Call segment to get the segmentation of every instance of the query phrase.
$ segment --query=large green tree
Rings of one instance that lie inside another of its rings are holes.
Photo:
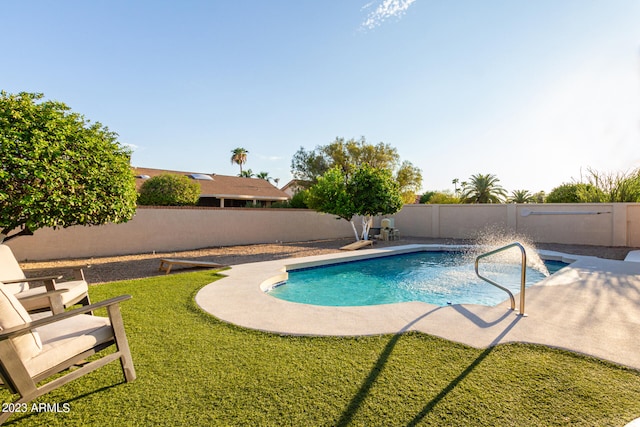
[[[306,202],[310,208],[321,212],[333,214],[350,222],[352,226],[356,240],[367,239],[373,216],[395,214],[402,206],[402,198],[397,182],[392,178],[390,170],[376,169],[364,163],[363,165],[353,170],[351,174],[347,175],[337,166],[326,172],[308,191]],[[359,234],[353,221],[354,216],[362,216],[362,230]]]
[[[468,182],[464,182],[460,197],[463,203],[501,203],[506,200],[507,194],[505,190],[498,184],[499,180],[495,175],[489,174],[477,174],[471,176]]]
[[[51,101],[41,101],[44,95],[35,93],[10,94],[2,91],[0,95],[0,242],[9,240],[20,235],[29,235],[41,227],[66,227],[76,225],[96,225],[112,222],[125,222],[134,216],[137,197],[133,175],[130,166],[130,151],[118,143],[116,134],[98,122],[92,123],[61,102]]]
[[[363,165],[368,165],[374,168],[389,171],[399,186],[404,203],[413,203],[422,183],[422,171],[408,161],[401,162],[400,157],[396,149],[390,145],[381,142],[375,145],[367,143],[364,137],[358,140],[354,139],[346,140],[342,138],[336,138],[334,142],[323,146],[318,146],[313,150],[308,151],[301,147],[294,155],[291,165],[291,170],[294,178],[311,186],[330,169],[337,167],[348,177],[352,174],[354,170]]]

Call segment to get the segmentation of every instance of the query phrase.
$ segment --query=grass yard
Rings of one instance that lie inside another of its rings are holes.
[[[620,426],[640,415],[640,373],[584,356],[538,346],[515,344],[480,350],[419,333],[352,338],[282,336],[243,329],[221,322],[201,311],[194,302],[194,296],[202,286],[219,278],[215,273],[204,271],[105,284],[90,288],[91,298],[96,301],[127,293],[134,297],[121,306],[138,377],[133,383],[125,384],[117,361],[36,400],[45,403],[69,403],[70,412],[13,415],[7,425],[59,426],[212,425],[290,426],[405,425],[551,426],[555,425]],[[8,402],[14,398],[5,390],[0,390],[1,401]]]

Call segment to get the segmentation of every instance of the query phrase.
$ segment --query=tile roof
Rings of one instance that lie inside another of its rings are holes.
[[[255,178],[246,178],[242,177],[213,174],[205,174],[197,172],[175,171],[149,168],[133,167],[132,169],[136,177],[136,185],[138,189],[146,179],[137,177],[146,175],[152,177],[164,174],[189,175],[198,174],[208,176],[213,180],[203,179],[198,179],[201,189],[201,197],[231,198],[235,199],[260,200],[285,200],[290,199],[288,195],[274,186],[266,180]]]

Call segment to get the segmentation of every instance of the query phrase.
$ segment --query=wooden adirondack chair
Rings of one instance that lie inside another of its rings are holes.
[[[135,380],[136,375],[119,307],[120,302],[130,299],[130,295],[125,295],[62,313],[33,320],[15,296],[4,287],[0,285],[0,376],[5,387],[20,397],[12,403],[2,407],[17,412],[30,401],[119,358],[126,382]],[[54,375],[64,371],[111,345],[116,345],[116,351],[86,364],[42,385],[38,384]],[[100,308],[107,308],[108,317],[94,316],[87,313]],[[7,411],[0,413],[0,424],[7,420],[14,412]]]
[[[60,276],[53,276],[30,278],[26,277],[9,246],[0,245],[0,282],[18,298],[27,311],[31,313],[50,310],[55,314],[64,311],[64,308],[79,304],[86,305],[90,304],[88,293],[88,286],[81,269],[74,271],[75,281],[56,283]],[[43,282],[45,286],[29,287],[32,282]],[[45,295],[47,291],[62,291],[57,293]]]

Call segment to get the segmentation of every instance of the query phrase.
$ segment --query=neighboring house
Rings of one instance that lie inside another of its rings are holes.
[[[309,185],[305,186],[305,182],[300,180],[295,180],[295,179],[290,181],[281,188],[281,190],[287,194],[290,198],[292,197],[299,192],[306,189]]]
[[[136,178],[136,186],[138,191],[146,179],[163,174],[185,175],[195,180],[200,184],[201,192],[198,206],[221,207],[243,207],[250,205],[268,207],[274,202],[283,202],[289,199],[288,195],[274,186],[266,180],[254,178],[246,178],[242,177],[167,170],[135,167],[132,168]]]

